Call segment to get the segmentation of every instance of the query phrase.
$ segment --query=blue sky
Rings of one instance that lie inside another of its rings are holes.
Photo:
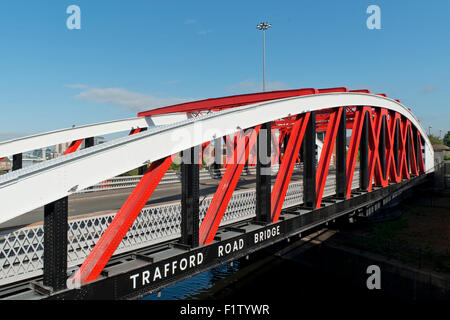
[[[1,110],[0,141],[17,136],[96,122],[132,117],[139,111],[188,100],[259,91],[262,87],[262,36],[255,26],[262,21],[269,21],[273,26],[267,33],[266,79],[269,89],[346,86],[352,89],[365,88],[399,99],[417,115],[426,131],[431,124],[433,134],[450,130],[449,90],[450,86],[450,1],[377,1],[190,1],[47,0],[43,1],[5,0],[0,2],[0,106]],[[366,8],[373,3],[381,8],[381,30],[369,30],[366,26]],[[73,3],[81,7],[81,30],[68,30],[66,8]]]

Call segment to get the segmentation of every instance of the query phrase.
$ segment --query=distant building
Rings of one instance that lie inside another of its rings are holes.
[[[61,143],[63,144],[59,144],[55,145],[54,151],[57,156],[63,155],[67,148],[69,147],[70,143]]]
[[[5,157],[0,163],[0,174],[2,174],[8,172],[10,170],[11,170],[12,165],[11,160],[7,157]]]

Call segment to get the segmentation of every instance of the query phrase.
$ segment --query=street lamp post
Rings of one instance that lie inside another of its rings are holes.
[[[266,30],[271,27],[271,24],[267,23],[268,22],[264,23],[263,22],[258,25],[257,24],[257,29],[262,30],[263,32],[263,91],[267,90],[266,89],[265,76],[265,30]]]

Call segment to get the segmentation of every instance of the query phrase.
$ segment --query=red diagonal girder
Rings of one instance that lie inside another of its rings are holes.
[[[228,166],[226,165],[236,163],[236,161],[233,151],[229,152],[230,150],[234,150],[235,147],[237,143],[237,137],[239,133],[239,132],[232,134],[225,137],[224,138],[225,143],[227,147],[226,148],[226,153],[225,162],[223,166],[224,170]]]
[[[369,117],[369,163],[368,169],[369,177],[368,192],[372,191],[373,187],[373,179],[375,174],[375,184],[384,187],[388,185],[388,180],[384,178],[383,174],[380,160],[379,155],[379,141],[381,132],[383,116],[387,116],[387,111],[383,108],[376,108],[373,112],[373,117]]]
[[[203,158],[205,149],[209,146],[210,142],[209,140],[208,142],[202,143],[199,157],[199,167],[200,169],[203,163]]]
[[[424,173],[425,171],[423,155],[422,148],[422,140],[421,135],[419,130],[417,129],[418,142],[419,148],[419,161],[418,159],[419,165],[419,173]]]
[[[399,113],[393,111],[389,111],[389,118],[387,122],[387,128],[386,132],[387,136],[386,147],[386,175],[389,181],[397,182],[397,183],[401,181],[400,175],[398,173],[398,169],[396,165],[394,153],[394,143],[396,127],[399,126],[400,121],[401,117]]]
[[[324,141],[318,165],[316,175],[316,208],[320,208],[327,176],[329,170],[329,166],[339,126],[340,120],[342,115],[343,107],[335,109],[331,112],[328,124]]]
[[[359,147],[361,134],[364,122],[364,116],[367,112],[371,113],[371,108],[366,106],[362,107],[357,107],[355,113],[355,117],[354,124],[352,130],[351,138],[348,150],[347,159],[347,164],[346,171],[347,175],[346,198],[350,198],[353,176]]]
[[[255,145],[260,126],[256,126],[253,130],[247,130],[245,133],[241,131],[239,137],[239,142],[234,146],[233,153],[233,158],[236,158],[235,163],[228,163],[226,170],[202,222],[199,231],[199,243],[205,245],[211,243],[213,240],[229,202],[237,184],[245,164],[248,159],[248,151]]]
[[[406,153],[407,134],[408,126],[408,121],[410,120],[406,120],[403,116],[400,122],[400,129],[399,158],[399,162],[400,168],[399,172],[402,179],[403,178],[410,179],[410,175],[408,169]]]
[[[410,155],[410,164],[411,174],[416,176],[419,174],[418,171],[416,157],[416,153],[415,151],[416,147],[414,142],[414,138],[412,129],[412,125],[410,121],[411,120],[408,120],[409,126],[408,124],[409,139],[409,143],[410,149],[409,147]],[[419,135],[418,139],[420,137]]]
[[[80,139],[78,140],[74,140],[65,151],[62,155],[66,155],[74,152],[78,150],[84,139]],[[138,129],[131,129],[130,133],[128,134],[130,135],[141,132],[142,129],[140,128],[136,128]]]
[[[150,167],[145,173],[124,204],[109,225],[74,277],[74,283],[84,283],[95,280],[99,275],[109,260],[148,200],[176,156],[174,155],[153,162]]]
[[[271,195],[271,214],[272,222],[276,222],[278,221],[281,210],[292,175],[293,170],[301,145],[306,128],[310,117],[310,113],[306,113],[298,116],[298,118],[292,130],[291,135],[276,178]]]
[[[75,152],[79,147],[82,143],[84,139],[79,139],[81,140],[77,140],[73,141],[65,151],[63,154],[64,155],[66,155]]]

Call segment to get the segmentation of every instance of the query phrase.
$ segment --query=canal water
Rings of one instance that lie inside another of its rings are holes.
[[[273,254],[274,250],[266,251],[262,250],[251,255],[248,260],[244,259],[209,270],[166,288],[159,293],[150,294],[141,299],[146,300],[214,300],[231,299],[238,302],[280,300],[297,300],[318,302],[333,301],[346,299],[369,300],[385,300],[383,293],[372,290],[368,290],[365,283],[356,285],[345,279],[340,279],[335,276],[318,271],[297,262],[283,258]]]

